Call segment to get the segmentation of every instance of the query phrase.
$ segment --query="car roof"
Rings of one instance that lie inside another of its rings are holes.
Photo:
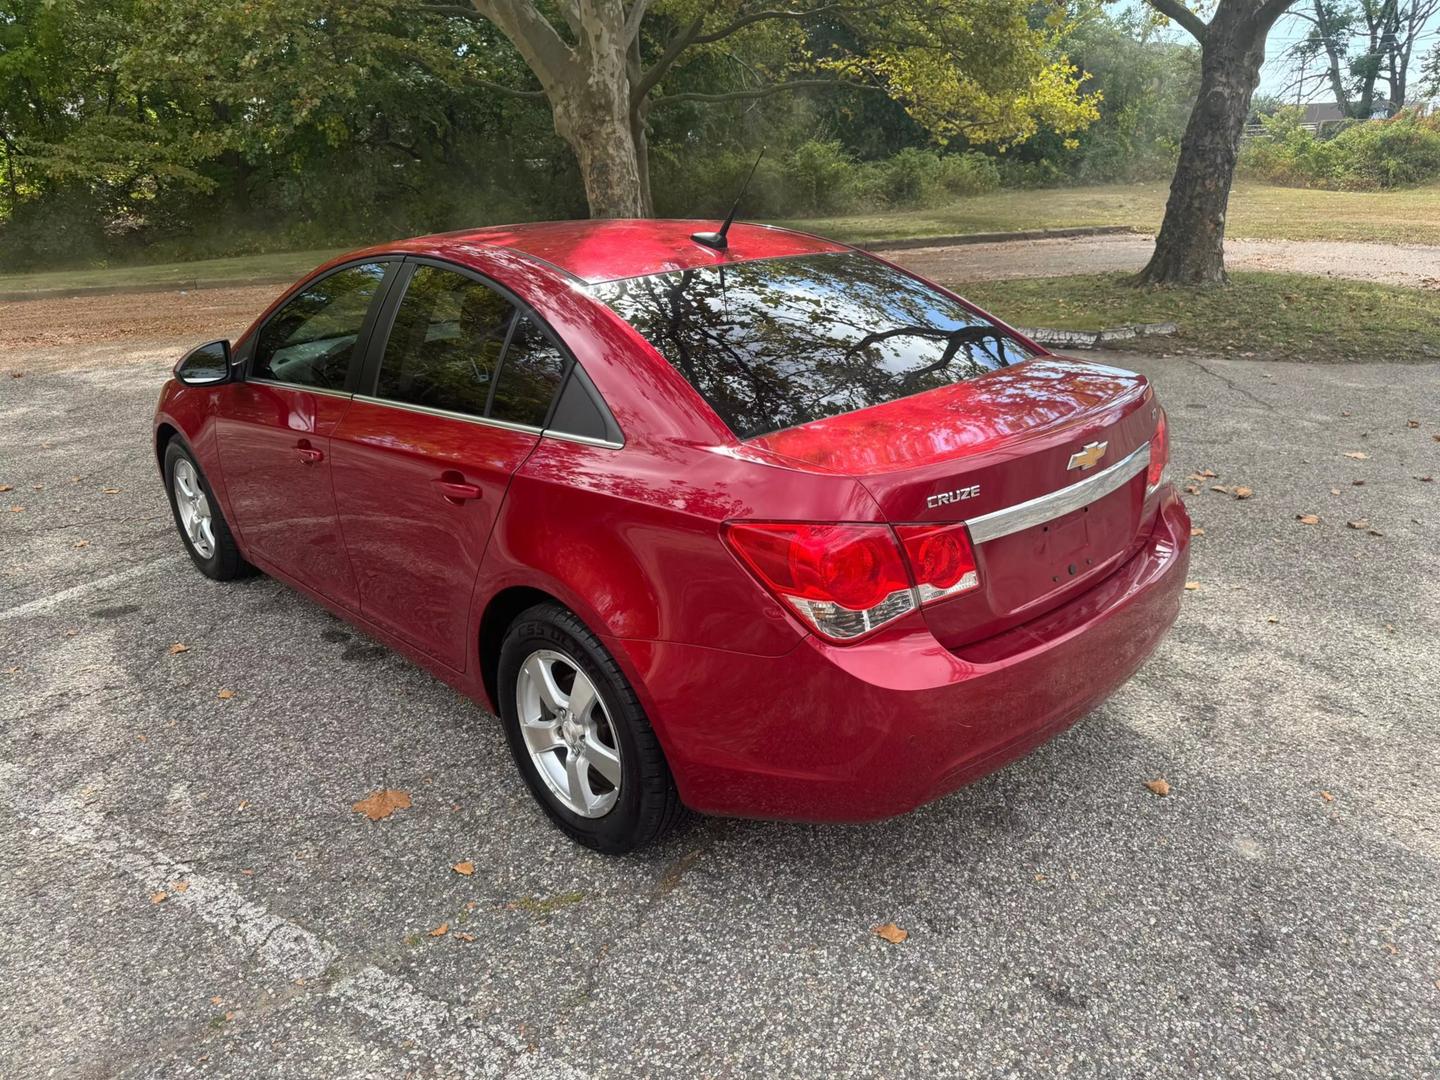
[[[603,281],[761,259],[849,251],[849,247],[793,230],[736,222],[728,232],[728,249],[722,253],[690,239],[693,232],[718,229],[716,221],[665,219],[602,219],[594,220],[545,222],[482,228],[420,237],[383,248],[467,262],[466,253],[498,248],[519,252],[541,261],[575,279],[591,284]]]

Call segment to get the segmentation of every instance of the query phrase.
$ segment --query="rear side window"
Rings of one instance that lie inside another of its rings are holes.
[[[274,314],[259,333],[251,369],[252,377],[323,389],[344,391],[352,356],[369,308],[387,269],[385,263],[371,263],[339,270],[307,286]]]
[[[537,427],[543,426],[564,374],[566,362],[564,354],[536,325],[529,316],[521,316],[517,322],[504,356],[493,399],[490,416],[495,419]]]
[[[879,404],[971,378],[1030,357],[1021,344],[963,305],[877,260],[858,254],[845,253],[756,261],[605,282],[592,287],[592,293],[633,325],[693,386],[740,439]]]
[[[496,372],[515,307],[501,294],[468,276],[424,265],[415,270],[398,310],[380,366],[377,395],[394,401],[485,417]]]

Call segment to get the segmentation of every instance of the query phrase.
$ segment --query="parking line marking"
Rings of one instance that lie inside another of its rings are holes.
[[[170,555],[111,574],[4,610],[0,610],[0,621],[27,616],[61,605],[73,599],[147,574],[158,569],[169,566],[183,559],[181,555]]]
[[[76,799],[42,790],[11,763],[0,762],[0,795],[18,815],[61,843],[97,857],[139,881],[146,893],[166,891],[165,907],[179,907],[202,920],[287,981],[319,977],[342,958],[336,947],[300,925],[244,898],[232,884],[198,873],[141,838],[133,836]],[[368,964],[329,987],[328,994],[371,1020],[405,1049],[418,1048],[468,1075],[536,1080],[582,1080],[584,1074],[570,1066],[530,1051],[521,1039],[505,1029],[482,1023],[465,1009],[428,997],[405,979]],[[188,883],[183,892],[172,888],[176,880]]]

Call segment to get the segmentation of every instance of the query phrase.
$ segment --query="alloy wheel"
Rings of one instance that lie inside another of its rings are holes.
[[[214,555],[216,547],[211,508],[194,466],[188,459],[182,457],[175,461],[172,478],[176,506],[183,531],[196,552],[202,559],[209,559]]]
[[[533,651],[521,666],[516,684],[516,700],[520,731],[534,767],[557,800],[572,813],[587,818],[600,818],[614,808],[622,783],[622,756],[610,716],[594,684],[572,658],[551,648]]]

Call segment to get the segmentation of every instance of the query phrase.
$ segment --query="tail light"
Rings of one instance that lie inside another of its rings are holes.
[[[1150,453],[1146,479],[1147,495],[1161,483],[1168,460],[1169,443],[1166,416],[1162,408],[1158,414],[1157,426],[1150,442]]]
[[[824,639],[839,643],[851,643],[923,605],[978,587],[978,576],[968,532],[963,524],[898,526],[894,532],[888,525],[763,522],[731,522],[724,527],[724,539],[761,583]]]
[[[898,548],[887,525],[748,523],[729,523],[724,530],[725,539],[761,582],[820,635],[837,643],[854,640],[902,616],[916,606],[914,592]]]
[[[912,525],[896,526],[896,531],[913,573],[920,602],[928,603],[978,587],[978,575],[973,549],[967,527],[963,524],[945,525]]]

